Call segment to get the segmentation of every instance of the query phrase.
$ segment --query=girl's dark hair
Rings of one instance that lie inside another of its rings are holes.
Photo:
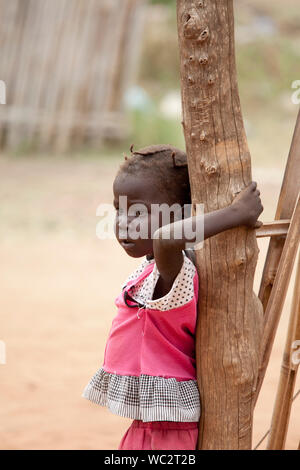
[[[182,205],[191,203],[191,198],[189,178],[186,153],[170,145],[152,145],[133,152],[133,144],[130,148],[131,153],[131,157],[125,156],[125,160],[120,166],[117,176],[124,173],[137,176],[140,173],[142,173],[155,181],[157,187],[166,196],[168,204],[179,203]]]

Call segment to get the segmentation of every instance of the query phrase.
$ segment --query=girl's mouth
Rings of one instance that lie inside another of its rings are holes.
[[[131,241],[127,240],[121,240],[120,242],[124,249],[129,249],[134,247],[135,245],[135,243]]]

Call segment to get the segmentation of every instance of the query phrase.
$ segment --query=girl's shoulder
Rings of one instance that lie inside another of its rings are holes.
[[[156,263],[153,262],[148,274],[132,284],[130,288],[130,297],[136,301],[147,306],[147,308],[157,310],[164,311],[171,310],[175,308],[181,307],[190,302],[193,298],[198,296],[198,281],[196,267],[183,250],[184,259],[182,266],[169,292],[162,297],[153,299],[153,295],[157,281],[160,275]],[[147,263],[141,263],[140,270],[136,270],[132,277],[137,275],[143,268],[147,269]]]
[[[136,269],[131,273],[121,285],[122,289],[123,289],[126,284],[130,281],[139,277],[143,272],[149,265],[153,265],[155,267],[157,266],[153,257],[150,261],[145,257],[140,263]],[[195,255],[195,253],[193,249],[186,249],[188,250],[183,250],[184,258],[184,262],[181,271],[186,271],[190,272],[192,271],[194,275],[196,270],[195,266],[196,262]]]
[[[128,282],[134,279],[137,279],[149,265],[153,264],[154,266],[155,262],[154,259],[148,260],[146,259],[148,258],[144,258],[140,263],[136,269],[131,273],[121,285],[122,289],[125,287]]]
[[[173,283],[171,290],[164,297],[152,300],[154,289],[159,276],[159,272],[154,259],[150,260],[144,259],[139,265],[128,277],[122,284],[122,291],[130,281],[138,279],[143,272],[149,268],[149,272],[146,277],[139,280],[130,287],[130,296],[140,303],[147,303],[149,308],[166,311],[187,304],[195,295],[198,299],[198,277],[196,268],[193,261],[195,259],[193,250],[183,250],[184,260],[181,269]]]
[[[163,297],[153,300],[148,301],[148,307],[164,311],[170,310],[176,308],[182,307],[190,302],[193,298],[198,299],[198,277],[196,267],[184,250],[183,249],[184,260],[181,268],[169,292]],[[153,293],[155,285],[159,276],[159,272],[155,263],[152,273],[149,278],[153,277],[150,292]]]

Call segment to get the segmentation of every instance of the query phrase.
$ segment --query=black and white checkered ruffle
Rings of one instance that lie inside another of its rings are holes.
[[[105,406],[113,413],[123,417],[141,420],[145,422],[156,421],[192,422],[199,421],[200,415],[200,398],[196,380],[178,381],[174,378],[168,378],[153,376],[142,374],[139,376],[124,376],[107,372],[101,367],[94,375],[84,390],[82,396],[99,405]]]

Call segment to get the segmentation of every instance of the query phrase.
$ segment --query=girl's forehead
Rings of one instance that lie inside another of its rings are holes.
[[[158,193],[157,187],[154,185],[152,179],[151,182],[148,178],[140,176],[137,177],[133,175],[121,174],[116,177],[113,184],[113,189],[115,200],[120,196],[127,196],[128,200],[133,200],[148,201],[153,202],[157,199]]]

